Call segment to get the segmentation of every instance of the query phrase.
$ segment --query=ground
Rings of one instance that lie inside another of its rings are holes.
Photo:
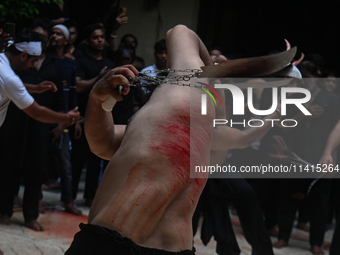
[[[45,228],[45,232],[35,232],[23,226],[23,220],[21,208],[17,208],[11,220],[12,224],[9,226],[0,225],[0,249],[7,255],[63,255],[72,241],[75,233],[79,230],[78,225],[82,222],[86,223],[89,210],[84,204],[82,187],[84,183],[81,183],[81,188],[76,201],[77,207],[83,211],[84,216],[75,216],[63,212],[62,204],[59,200],[60,196],[59,190],[44,191],[44,201],[48,208],[45,214],[40,214],[38,221]],[[308,237],[308,233],[297,229],[293,229],[292,238],[288,247],[280,249],[274,249],[275,255],[312,255],[309,251]],[[241,255],[251,255],[251,248],[245,240],[237,216],[231,215],[234,228],[240,248],[242,251]],[[216,243],[213,239],[206,248],[199,238],[199,231],[194,238],[195,247],[197,251],[196,255],[211,255],[216,254],[215,249]],[[325,245],[329,245],[332,237],[334,226],[326,232]],[[20,187],[20,197],[22,197],[23,187]],[[272,241],[277,241],[273,236]]]

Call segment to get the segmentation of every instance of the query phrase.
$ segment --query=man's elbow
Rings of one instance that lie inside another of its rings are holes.
[[[105,159],[103,160],[108,160],[108,161],[112,159],[113,154],[109,153],[107,149],[106,148],[104,149],[99,149],[95,147],[90,145],[89,147],[91,152],[100,158]]]

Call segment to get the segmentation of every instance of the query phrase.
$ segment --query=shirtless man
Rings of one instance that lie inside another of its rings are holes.
[[[127,85],[132,82],[126,78],[138,75],[137,70],[130,65],[113,69],[97,83],[91,92],[86,113],[85,131],[92,151],[100,157],[111,160],[105,172],[91,208],[88,225],[81,224],[81,231],[75,235],[75,239],[66,254],[107,254],[111,252],[118,254],[146,254],[152,251],[156,254],[162,249],[174,254],[194,254],[193,248],[192,217],[206,180],[205,178],[190,178],[190,166],[201,165],[208,165],[211,138],[213,133],[212,121],[216,112],[212,102],[208,102],[207,115],[201,117],[201,90],[167,84],[160,85],[155,91],[149,101],[133,118],[128,126],[114,126],[111,113],[105,112],[102,108],[102,102],[111,96],[117,100],[123,100],[117,89],[118,84]],[[202,66],[212,64],[209,54],[201,41],[194,32],[180,24],[167,33],[168,57],[168,66],[173,69],[197,69]],[[124,88],[122,93],[127,95],[128,89]]]

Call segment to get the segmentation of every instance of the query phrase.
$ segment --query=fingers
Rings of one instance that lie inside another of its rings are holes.
[[[52,86],[51,90],[54,92],[58,91],[57,90],[57,88],[55,84],[53,83],[52,82]]]
[[[132,65],[125,65],[113,69],[111,72],[114,72],[116,74],[121,74],[128,78],[134,78],[139,75],[138,70]],[[133,81],[132,82],[133,84]]]
[[[78,108],[78,106],[76,107],[70,111],[74,112],[78,112],[79,115]]]
[[[291,46],[288,40],[284,39],[286,43],[286,51],[290,50],[291,48]]]
[[[105,66],[100,72],[100,74],[104,73],[107,69],[107,66]]]
[[[127,65],[125,66],[121,66],[113,69],[106,74],[101,80],[97,82],[92,90],[92,94],[98,99],[103,102],[110,96],[114,98],[115,100],[119,101],[123,100],[122,95],[127,95],[129,92],[129,84],[133,83],[138,73],[137,69],[131,65]],[[123,86],[120,92],[119,90],[119,86]]]
[[[67,113],[71,118],[72,120],[70,125],[72,125],[78,122],[80,116],[80,112],[78,111],[78,107],[75,107],[75,108],[71,110]]]
[[[108,84],[106,92],[111,96],[117,100],[117,101],[121,101],[123,99],[121,95],[121,94],[126,95],[128,94],[130,89],[129,89],[128,85],[130,84],[130,81],[124,76],[120,74],[113,74],[107,81]],[[119,92],[119,87],[120,85],[124,87]]]
[[[53,91],[54,92],[58,91],[57,90],[57,87],[53,82],[49,81],[45,81],[41,83],[42,85],[48,87],[48,89]]]

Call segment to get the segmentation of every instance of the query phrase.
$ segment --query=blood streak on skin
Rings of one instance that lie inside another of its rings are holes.
[[[166,205],[167,201],[167,198],[158,208],[152,215],[155,215],[160,209]]]
[[[176,119],[167,124],[162,124],[158,126],[166,132],[166,133],[163,139],[159,142],[159,136],[157,142],[153,141],[150,146],[151,149],[154,149],[166,156],[175,167],[175,173],[183,182],[187,182],[190,177],[190,116],[178,116]]]
[[[122,232],[121,230],[123,227],[125,221],[129,215],[133,208],[133,206],[131,206],[130,210],[128,212],[125,216],[125,217],[121,223],[120,226],[120,232]],[[146,196],[144,195],[146,194],[148,189],[149,189],[150,185],[148,185],[145,189],[140,196],[139,195],[136,201],[137,202],[142,196]]]

